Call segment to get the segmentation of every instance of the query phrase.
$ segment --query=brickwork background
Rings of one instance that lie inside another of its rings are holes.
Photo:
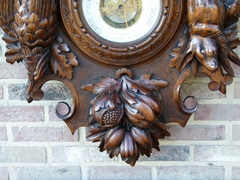
[[[71,96],[65,86],[61,83],[51,82],[44,86],[46,94],[43,100],[29,104],[25,100],[25,91],[27,80],[27,73],[23,63],[11,65],[6,63],[4,55],[5,49],[4,45],[1,41],[0,58],[0,180],[63,180],[98,179],[187,179],[240,179],[240,67],[234,66],[236,77],[233,82],[227,89],[227,94],[223,95],[218,92],[212,92],[208,89],[207,85],[209,81],[207,78],[188,79],[182,89],[182,96],[191,95],[198,97],[199,107],[195,114],[191,117],[187,126],[183,128],[175,124],[168,125],[168,129],[172,136],[160,141],[161,147],[161,152],[154,151],[151,158],[141,157],[134,168],[122,162],[120,158],[109,159],[107,154],[99,152],[98,147],[98,143],[93,144],[85,139],[86,129],[82,128],[72,136],[70,132],[64,123],[55,116],[54,109],[55,105],[61,100],[70,100]],[[240,57],[240,47],[236,51]]]

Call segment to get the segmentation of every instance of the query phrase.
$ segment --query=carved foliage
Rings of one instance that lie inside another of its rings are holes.
[[[120,69],[117,74],[117,80],[109,77],[101,78],[99,83],[84,86],[81,88],[87,91],[96,94],[96,96],[91,102],[90,116],[89,123],[90,125],[88,138],[94,142],[101,141],[99,147],[101,152],[106,150],[111,158],[120,154],[123,160],[133,166],[138,159],[140,155],[145,155],[149,157],[152,151],[152,148],[159,150],[158,138],[162,138],[169,135],[169,134],[166,130],[163,117],[161,115],[162,108],[158,91],[167,86],[167,81],[151,79],[151,74],[144,74],[138,80],[133,80],[131,71],[124,69]]]
[[[72,53],[70,51],[67,44],[63,42],[63,39],[59,37],[58,37],[56,41],[52,46],[52,55],[50,59],[50,67],[52,71],[53,72],[59,76],[63,78],[72,79],[72,74],[73,72],[72,67],[78,66],[78,62],[75,55]]]

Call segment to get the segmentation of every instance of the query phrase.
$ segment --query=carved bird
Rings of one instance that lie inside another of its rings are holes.
[[[28,70],[29,80],[27,92],[28,96],[32,89],[35,82],[39,80],[39,79],[45,72],[48,66],[49,55],[51,48],[51,44],[55,41],[57,29],[56,4],[55,0],[37,0],[33,1],[27,0],[17,0],[15,5],[17,9],[15,16],[15,20],[14,27],[19,37],[19,41],[20,41],[22,45],[21,49],[24,56],[25,63]]]
[[[12,64],[17,61],[18,62],[23,60],[23,55],[21,51],[21,45],[18,39],[18,35],[15,30],[14,25],[16,9],[15,6],[16,1],[14,0],[0,0],[0,26],[4,32],[3,39],[6,43],[6,52],[5,54],[7,62],[11,63]]]
[[[29,79],[27,91],[27,98],[30,103],[33,99],[33,87],[46,73],[49,69],[53,73],[63,78],[72,79],[72,67],[79,65],[76,57],[70,50],[61,37],[57,37],[57,0],[0,0],[0,26],[5,33],[3,39],[7,44],[7,50],[6,54],[7,62],[12,63],[24,60],[28,71]],[[34,97],[36,99],[42,99],[43,93]]]

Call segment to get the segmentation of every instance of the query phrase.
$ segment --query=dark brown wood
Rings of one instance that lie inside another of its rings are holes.
[[[84,86],[81,88],[92,93],[96,94],[96,96],[91,102],[91,108],[89,122],[89,126],[90,128],[88,138],[95,142],[96,141],[101,141],[100,147],[100,151],[107,150],[111,158],[120,154],[122,159],[133,166],[141,154],[149,157],[152,151],[152,148],[159,150],[159,146],[158,139],[171,135],[166,131],[165,121],[162,115],[162,108],[159,91],[168,85],[168,83],[162,80],[157,80],[151,79],[151,74],[143,74],[139,79],[133,80],[133,75],[131,71],[127,69],[120,69],[117,73],[115,79],[108,77],[103,78],[97,83]]]
[[[0,0],[0,25],[4,32],[3,39],[6,43],[7,51],[5,55],[7,62],[12,63],[25,61],[29,77],[27,96],[28,102],[42,99],[44,93],[41,89],[42,85],[50,80],[57,80],[63,82],[72,93],[73,101],[71,105],[61,101],[56,108],[57,115],[66,122],[72,133],[82,126],[89,127],[88,138],[94,142],[100,141],[100,151],[107,151],[110,158],[120,155],[125,162],[134,166],[140,155],[150,156],[153,148],[160,150],[158,140],[170,135],[166,129],[166,123],[175,122],[184,127],[190,116],[197,108],[197,101],[195,97],[186,97],[183,101],[180,96],[180,89],[185,80],[193,74],[196,78],[198,73],[202,73],[210,77],[209,90],[226,93],[226,86],[232,83],[234,75],[230,62],[240,65],[240,60],[233,50],[240,44],[240,40],[237,36],[237,21],[240,16],[240,0],[188,0],[186,4],[184,0],[161,0],[161,15],[157,23],[148,35],[138,40],[125,43],[119,43],[106,40],[97,35],[85,19],[81,0]],[[127,7],[123,7],[125,12]]]

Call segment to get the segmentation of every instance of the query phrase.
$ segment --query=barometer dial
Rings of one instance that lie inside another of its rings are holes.
[[[106,40],[117,43],[127,43],[136,41],[146,37],[150,34],[157,25],[161,16],[162,6],[159,0],[148,0],[150,1],[142,0],[98,0],[100,1],[92,0],[82,0],[82,9],[84,17],[90,29],[98,36]]]

